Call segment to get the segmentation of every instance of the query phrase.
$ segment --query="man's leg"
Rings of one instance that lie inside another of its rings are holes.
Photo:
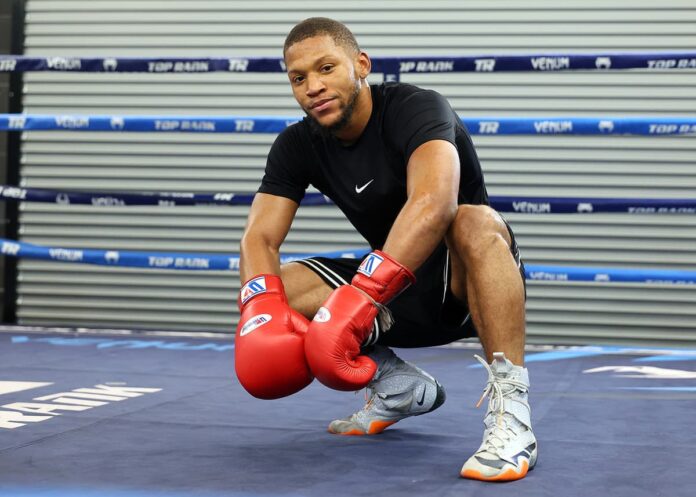
[[[300,263],[293,262],[281,266],[281,277],[290,306],[297,311],[309,319],[312,320],[317,311],[321,305],[328,297],[333,290],[317,273]]]
[[[405,418],[430,412],[441,406],[445,399],[444,389],[433,377],[421,369],[399,358],[388,347],[377,345],[369,345],[381,334],[375,329],[362,350],[377,363],[378,367],[374,377],[367,387],[371,393],[364,407],[348,417],[331,422],[328,429],[331,433],[343,435],[372,435],[380,433],[389,426]],[[281,269],[281,274],[291,307],[311,319],[333,289],[341,284],[349,284],[358,267],[360,260],[336,260],[320,258],[314,258],[284,265]]]
[[[505,223],[495,211],[485,206],[460,206],[454,222],[448,231],[446,239],[452,262],[452,292],[460,300],[467,303],[488,361],[478,358],[489,375],[484,395],[489,397],[488,409],[484,420],[485,429],[481,446],[465,463],[460,473],[463,477],[488,481],[505,481],[523,478],[534,467],[537,457],[537,443],[531,428],[531,415],[528,401],[529,379],[527,370],[523,367],[525,335],[525,295],[524,284],[518,263],[512,253],[513,239]]]
[[[521,367],[524,363],[525,325],[525,292],[518,265],[511,252],[511,238],[505,223],[495,211],[485,206],[462,205],[447,234],[446,241],[450,252],[452,273],[451,282],[452,293],[461,301],[467,304],[489,363],[493,358],[493,352],[504,352],[509,360]]]

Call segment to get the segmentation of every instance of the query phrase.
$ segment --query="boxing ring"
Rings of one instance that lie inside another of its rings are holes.
[[[688,348],[613,346],[528,346],[526,359],[530,372],[534,428],[541,447],[537,469],[510,487],[457,479],[459,466],[479,444],[482,412],[473,408],[485,379],[472,354],[481,352],[477,343],[459,342],[438,348],[405,350],[399,355],[424,367],[444,384],[450,400],[430,415],[405,420],[376,437],[338,437],[325,432],[328,421],[356,410],[361,397],[328,390],[316,382],[295,396],[270,402],[252,399],[234,380],[233,341],[198,333],[194,336],[49,327],[5,326],[0,334],[0,495],[35,496],[292,496],[421,494],[426,495],[498,495],[510,489],[521,497],[545,495],[693,496],[696,492],[689,463],[696,436],[692,428],[696,393],[696,350]],[[0,114],[0,131],[54,130],[179,133],[277,133],[295,121],[286,117],[123,116]],[[103,266],[196,271],[238,271],[239,254],[208,254],[44,246],[0,238],[0,251],[4,256]],[[462,118],[472,135],[584,134],[661,136],[696,134],[696,118],[482,118]],[[269,58],[225,59],[44,58],[0,56],[0,71],[173,72],[182,66],[200,72],[230,71],[283,72],[282,60]],[[249,205],[253,195],[236,192],[101,192],[45,190],[15,185],[0,185],[2,200],[94,206],[143,206]],[[696,198],[668,199],[491,196],[491,206],[502,212],[594,214],[607,211],[629,215],[696,214]],[[696,285],[696,271],[527,265],[527,280]],[[375,70],[391,81],[408,72],[540,70],[540,56],[374,59]],[[695,54],[610,54],[554,56],[566,63],[550,70],[687,69]],[[328,198],[309,192],[302,205],[329,205]],[[367,247],[330,254],[360,257]],[[283,262],[315,254],[283,253]]]

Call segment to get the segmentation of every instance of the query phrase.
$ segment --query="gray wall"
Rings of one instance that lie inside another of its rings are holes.
[[[26,55],[217,56],[279,56],[283,38],[294,22],[313,15],[328,15],[348,23],[370,55],[562,53],[696,49],[696,3],[682,0],[486,1],[284,1],[28,0]],[[31,187],[134,191],[256,191],[272,136],[32,132],[23,134],[22,185]],[[95,267],[25,260],[20,263],[18,312],[20,323],[156,329],[232,333],[236,322],[237,275],[226,273],[187,273]],[[693,198],[696,191],[695,137],[488,136],[475,138],[491,195],[531,195]],[[403,80],[440,90],[462,116],[693,116],[696,112],[696,71],[652,73],[625,71],[619,72],[517,73],[406,75]],[[24,104],[28,113],[253,115],[300,115],[283,74],[87,74],[27,73]],[[622,341],[678,344],[696,341],[696,288],[637,284],[530,283],[529,288],[528,325],[530,341],[565,343]],[[25,204],[21,208],[21,239],[32,243],[89,248],[236,253],[247,207],[147,208],[110,208]],[[528,264],[696,269],[696,221],[693,216],[567,215],[510,215]],[[334,208],[302,208],[284,250],[321,252],[361,246],[362,241]]]

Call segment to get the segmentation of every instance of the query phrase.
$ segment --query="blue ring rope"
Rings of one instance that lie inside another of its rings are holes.
[[[397,79],[401,73],[597,70],[645,69],[649,70],[696,69],[696,54],[688,52],[647,54],[600,54],[488,56],[468,57],[397,57],[373,59],[374,71],[385,73],[386,79]],[[59,129],[113,131],[177,131],[278,133],[294,121],[286,118],[213,118],[165,116],[161,118],[105,116],[37,116],[0,114],[0,130]],[[231,72],[285,72],[281,58],[120,58],[32,57],[0,56],[0,72],[49,71],[181,73],[222,71]],[[474,134],[637,134],[650,135],[691,134],[696,132],[696,122],[690,118],[653,118],[611,119],[565,118],[533,119],[499,118],[484,119],[464,118],[464,122]],[[51,248],[0,239],[4,255],[117,266],[186,269],[235,270],[239,264],[238,256],[211,256],[196,254],[158,253]],[[696,283],[696,272],[591,268],[561,268],[553,266],[528,266],[527,277],[533,280],[651,282],[686,284]],[[296,254],[282,258],[282,262],[305,257],[309,254]]]
[[[579,54],[476,55],[472,56],[418,56],[376,57],[372,58],[373,71],[398,78],[401,73],[480,72],[523,71],[612,70],[639,69],[657,71],[696,68],[696,52],[673,52],[622,53],[618,52]],[[56,71],[61,72],[108,72],[176,73],[241,72],[285,72],[285,66],[281,57],[158,57],[154,58],[134,57],[83,57],[61,56],[39,57],[4,55],[0,57],[0,72]]]
[[[0,185],[0,199],[8,200],[59,204],[64,205],[90,205],[99,207],[128,206],[191,206],[214,205],[250,205],[255,194],[243,194],[225,192],[200,194],[184,192],[166,193],[135,193],[59,191],[16,187],[8,185]],[[490,199],[491,206],[500,212],[512,212],[536,214],[587,213],[614,212],[636,214],[696,214],[696,199],[625,199],[564,197],[527,197],[493,196]],[[307,193],[301,203],[308,206],[333,205],[331,199],[319,193]]]
[[[239,271],[239,254],[219,255],[187,253],[144,252],[47,247],[0,238],[0,253],[7,256],[54,261],[90,264],[117,267],[133,267],[150,269],[207,270]],[[606,283],[610,282],[655,283],[686,285],[696,284],[696,271],[663,270],[649,269],[624,269],[581,267],[567,267],[538,265],[526,266],[526,278],[535,281],[569,281]],[[314,256],[359,258],[368,253],[370,249],[356,249],[319,254],[302,253],[281,255],[281,264]]]
[[[183,132],[206,133],[272,134],[280,132],[300,119],[293,117],[263,116],[148,116],[0,114],[0,131],[27,131],[38,130],[136,132]],[[642,135],[647,136],[696,134],[696,117],[602,117],[598,118],[578,117],[465,117],[460,120],[473,135]]]

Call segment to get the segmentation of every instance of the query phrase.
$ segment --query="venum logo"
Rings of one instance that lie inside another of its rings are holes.
[[[612,61],[610,57],[597,57],[595,61],[595,65],[597,69],[604,70],[610,69],[612,65]]]
[[[116,59],[112,58],[107,58],[103,60],[103,69],[106,71],[114,71],[116,70],[118,65],[118,61]]]
[[[90,124],[90,119],[86,116],[57,116],[55,119],[55,123],[57,127],[67,129],[84,129],[89,128]]]
[[[533,70],[548,71],[552,71],[568,69],[570,68],[570,57],[534,57],[530,59]]]
[[[113,197],[94,197],[90,200],[93,206],[125,206],[126,202],[121,199]]]
[[[68,249],[58,248],[50,248],[49,251],[49,255],[51,259],[62,261],[71,262],[78,262],[83,260],[84,256],[84,252],[81,250]]]
[[[615,125],[613,121],[609,120],[601,120],[598,124],[598,128],[600,132],[605,133],[611,133],[614,131]]]
[[[547,202],[541,202],[519,201],[512,202],[513,208],[515,212],[532,213],[551,213],[551,204]]]
[[[253,331],[266,324],[272,320],[272,316],[268,314],[262,314],[251,317],[243,326],[240,332],[240,336],[244,336]]]
[[[536,133],[541,134],[552,134],[573,133],[573,121],[535,121],[534,126]]]
[[[46,58],[46,64],[49,69],[57,70],[61,71],[80,70],[81,68],[81,60],[77,58],[55,57]]]
[[[120,258],[120,253],[117,251],[107,251],[104,256],[105,261],[108,263],[112,264],[116,264],[119,262]]]
[[[121,117],[115,116],[110,119],[110,125],[113,130],[123,130],[125,127],[125,121],[123,117]]]

